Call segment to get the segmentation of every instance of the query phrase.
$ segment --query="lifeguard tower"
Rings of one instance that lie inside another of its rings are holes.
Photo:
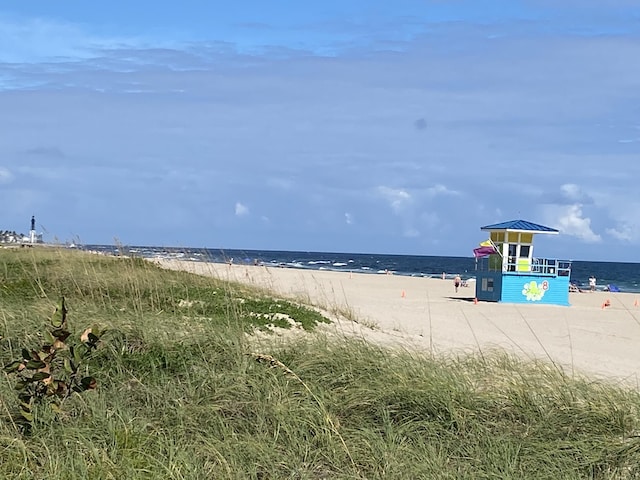
[[[569,286],[571,262],[534,257],[534,237],[538,234],[559,234],[558,230],[523,220],[513,220],[506,222],[485,226],[480,229],[489,232],[489,240],[481,243],[481,247],[474,250],[476,258],[476,299],[482,301],[517,303],[533,303],[563,305],[569,305]]]

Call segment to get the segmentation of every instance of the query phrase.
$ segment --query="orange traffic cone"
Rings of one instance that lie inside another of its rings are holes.
[[[404,290],[402,290],[401,295],[402,298],[405,298],[406,295]]]
[[[478,300],[476,296],[474,299],[474,304],[478,304]]]

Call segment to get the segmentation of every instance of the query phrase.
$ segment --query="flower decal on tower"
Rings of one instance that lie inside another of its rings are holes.
[[[527,301],[540,301],[549,287],[548,281],[545,280],[539,284],[535,281],[531,281],[524,284],[523,287],[522,294],[526,297]]]

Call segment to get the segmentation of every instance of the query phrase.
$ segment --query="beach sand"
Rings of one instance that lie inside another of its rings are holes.
[[[570,307],[560,306],[482,302],[474,303],[475,287],[473,282],[455,292],[452,280],[429,278],[256,266],[232,265],[172,260],[159,260],[161,266],[246,284],[265,289],[280,296],[309,303],[331,313],[334,323],[330,328],[339,333],[359,336],[367,340],[385,345],[419,349],[436,354],[456,354],[474,351],[486,354],[497,348],[525,359],[541,359],[555,364],[567,373],[622,382],[640,388],[640,299],[640,295],[625,293],[595,292],[569,293]],[[606,300],[610,300],[610,307],[601,307]]]

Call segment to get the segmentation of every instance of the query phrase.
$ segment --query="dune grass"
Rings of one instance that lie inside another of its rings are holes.
[[[106,257],[60,250],[24,249],[0,251],[0,361],[8,364],[24,346],[36,344],[59,296],[66,295],[70,326],[78,331],[95,322],[110,328],[88,365],[99,384],[98,389],[69,397],[60,416],[42,407],[30,435],[21,434],[12,421],[15,399],[11,378],[4,373],[0,380],[0,478],[97,479],[319,479],[518,478],[577,479],[640,478],[640,395],[635,391],[566,376],[544,363],[525,363],[497,352],[479,357],[433,357],[414,352],[389,350],[359,341],[316,334],[299,336],[283,341],[252,334],[286,316],[308,331],[326,320],[315,311],[243,287],[182,272],[167,271],[140,259]],[[280,326],[292,328],[286,320]]]

